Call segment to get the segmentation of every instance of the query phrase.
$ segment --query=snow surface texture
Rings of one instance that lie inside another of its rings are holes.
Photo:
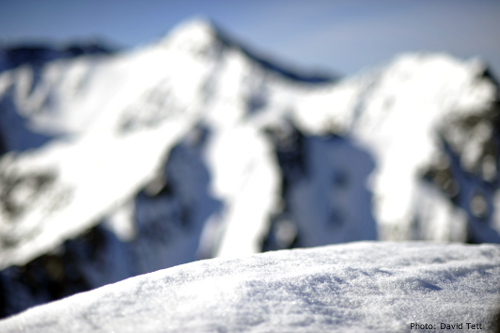
[[[94,288],[129,277],[203,258],[239,256],[267,250],[315,246],[359,240],[416,240],[500,242],[500,226],[498,90],[485,65],[478,60],[462,61],[443,54],[411,54],[400,56],[382,67],[337,81],[299,77],[258,58],[223,35],[207,21],[197,20],[183,24],[154,44],[128,52],[98,57],[82,57],[52,61],[36,72],[29,64],[0,74],[0,133],[6,153],[0,160],[0,269],[0,285],[13,312],[79,291]],[[33,292],[31,285],[46,285],[59,292],[62,282],[72,281],[64,293]]]
[[[136,277],[32,309],[0,322],[1,332],[200,332],[410,332],[411,323],[436,325],[436,329],[418,331],[441,331],[441,324],[480,324],[483,332],[491,332],[493,317],[500,298],[500,245],[473,245],[417,243],[360,242],[309,249],[282,250],[233,259],[220,258],[195,262]]]

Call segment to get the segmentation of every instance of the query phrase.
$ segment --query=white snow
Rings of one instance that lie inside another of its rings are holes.
[[[376,166],[372,179],[372,191],[374,195],[374,212],[381,229],[383,239],[406,239],[410,237],[407,229],[417,213],[421,171],[432,164],[434,158],[441,150],[438,134],[448,128],[453,119],[459,119],[474,114],[479,116],[491,107],[497,96],[497,89],[491,81],[481,77],[485,67],[475,59],[465,62],[443,55],[408,54],[399,57],[384,67],[349,78],[321,92],[312,95],[300,102],[295,114],[299,126],[311,133],[326,133],[332,128],[351,137],[375,156]],[[478,131],[483,134],[469,140],[468,155],[462,158],[477,160],[476,146],[480,146],[487,131]],[[388,229],[397,227],[403,231],[399,234],[389,235]],[[438,224],[438,216],[428,216],[430,224]],[[449,236],[439,237],[434,240],[451,240]],[[460,133],[461,138],[465,138],[464,133]]]
[[[222,134],[213,139],[212,148],[208,153],[210,157],[209,163],[212,167],[214,179],[213,186],[215,197],[222,198],[228,207],[224,213],[224,236],[217,251],[217,255],[226,257],[230,256],[235,257],[247,254],[260,252],[259,242],[264,236],[268,229],[267,222],[270,213],[277,204],[279,197],[279,173],[272,155],[272,149],[261,133],[250,127],[237,126],[222,132]]]
[[[481,332],[491,332],[493,315],[499,309],[500,271],[500,245],[472,245],[420,243],[361,242],[308,249],[284,250],[234,259],[220,258],[195,262],[143,275],[31,309],[13,317],[0,321],[0,330],[7,333],[22,332],[48,333],[53,332],[303,332],[411,332],[411,324],[432,324],[431,330],[417,330],[441,332],[441,324],[460,324],[467,330],[467,323],[481,325]]]

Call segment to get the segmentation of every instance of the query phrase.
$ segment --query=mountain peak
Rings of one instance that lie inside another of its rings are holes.
[[[184,49],[188,46],[199,45],[206,45],[211,43],[218,37],[217,29],[214,24],[209,18],[201,16],[184,22],[178,25],[161,39],[159,43],[161,45],[167,45],[170,47]]]
[[[221,28],[208,17],[200,16],[184,22],[177,26],[160,41],[159,45],[195,54],[211,54],[210,50],[212,51],[217,50],[221,46],[238,50],[245,56],[253,61],[265,69],[278,74],[290,80],[311,83],[331,83],[339,77],[325,73],[308,73],[281,64],[273,58],[267,57],[247,46],[237,38],[234,37]]]

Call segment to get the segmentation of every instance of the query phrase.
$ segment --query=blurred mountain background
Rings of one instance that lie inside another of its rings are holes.
[[[384,1],[272,1],[96,2],[24,1],[1,3],[0,20],[0,290],[0,315],[5,317],[30,307],[132,276],[196,260],[218,256],[240,256],[262,251],[315,246],[362,240],[420,240],[475,243],[500,243],[499,100],[495,69],[500,67],[499,20],[500,4],[494,1],[430,1],[408,2]]]

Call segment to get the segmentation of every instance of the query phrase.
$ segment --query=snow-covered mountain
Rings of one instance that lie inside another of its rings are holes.
[[[6,47],[0,47],[0,73],[9,70],[24,66],[25,70],[29,70],[29,78],[31,86],[35,86],[42,75],[43,69],[47,63],[59,59],[71,59],[85,55],[96,57],[112,54],[116,52],[115,48],[109,46],[104,43],[95,41],[87,41],[61,46],[34,44],[21,45]],[[16,106],[8,106],[13,101],[4,100],[1,107],[2,111],[3,126],[4,128],[0,137],[0,154],[4,154],[10,150],[14,150],[18,151],[44,144],[49,138],[38,133],[24,130],[18,126],[11,129],[11,125],[17,125],[20,121],[19,116],[16,111]],[[10,131],[11,135],[5,135],[5,131]],[[22,143],[26,141],[30,142],[28,146]]]
[[[225,35],[208,21],[196,20],[185,23],[150,46],[111,55],[60,59],[45,64],[37,75],[29,64],[0,73],[0,130],[5,152],[0,160],[0,262],[4,315],[16,312],[26,307],[140,274],[204,258],[245,255],[266,250],[315,246],[359,240],[429,240],[451,242],[500,242],[500,193],[498,189],[498,88],[485,64],[478,60],[462,61],[443,54],[405,54],[378,68],[339,80],[297,74],[260,58]]]
[[[493,322],[498,310],[498,298],[500,266],[500,246],[488,244],[479,245],[415,243],[361,242],[313,248],[275,251],[234,259],[220,258],[195,262],[143,275],[31,309],[21,314],[0,322],[0,330],[7,333],[92,332],[347,332],[406,332],[421,331],[430,332],[467,331],[494,332]]]

